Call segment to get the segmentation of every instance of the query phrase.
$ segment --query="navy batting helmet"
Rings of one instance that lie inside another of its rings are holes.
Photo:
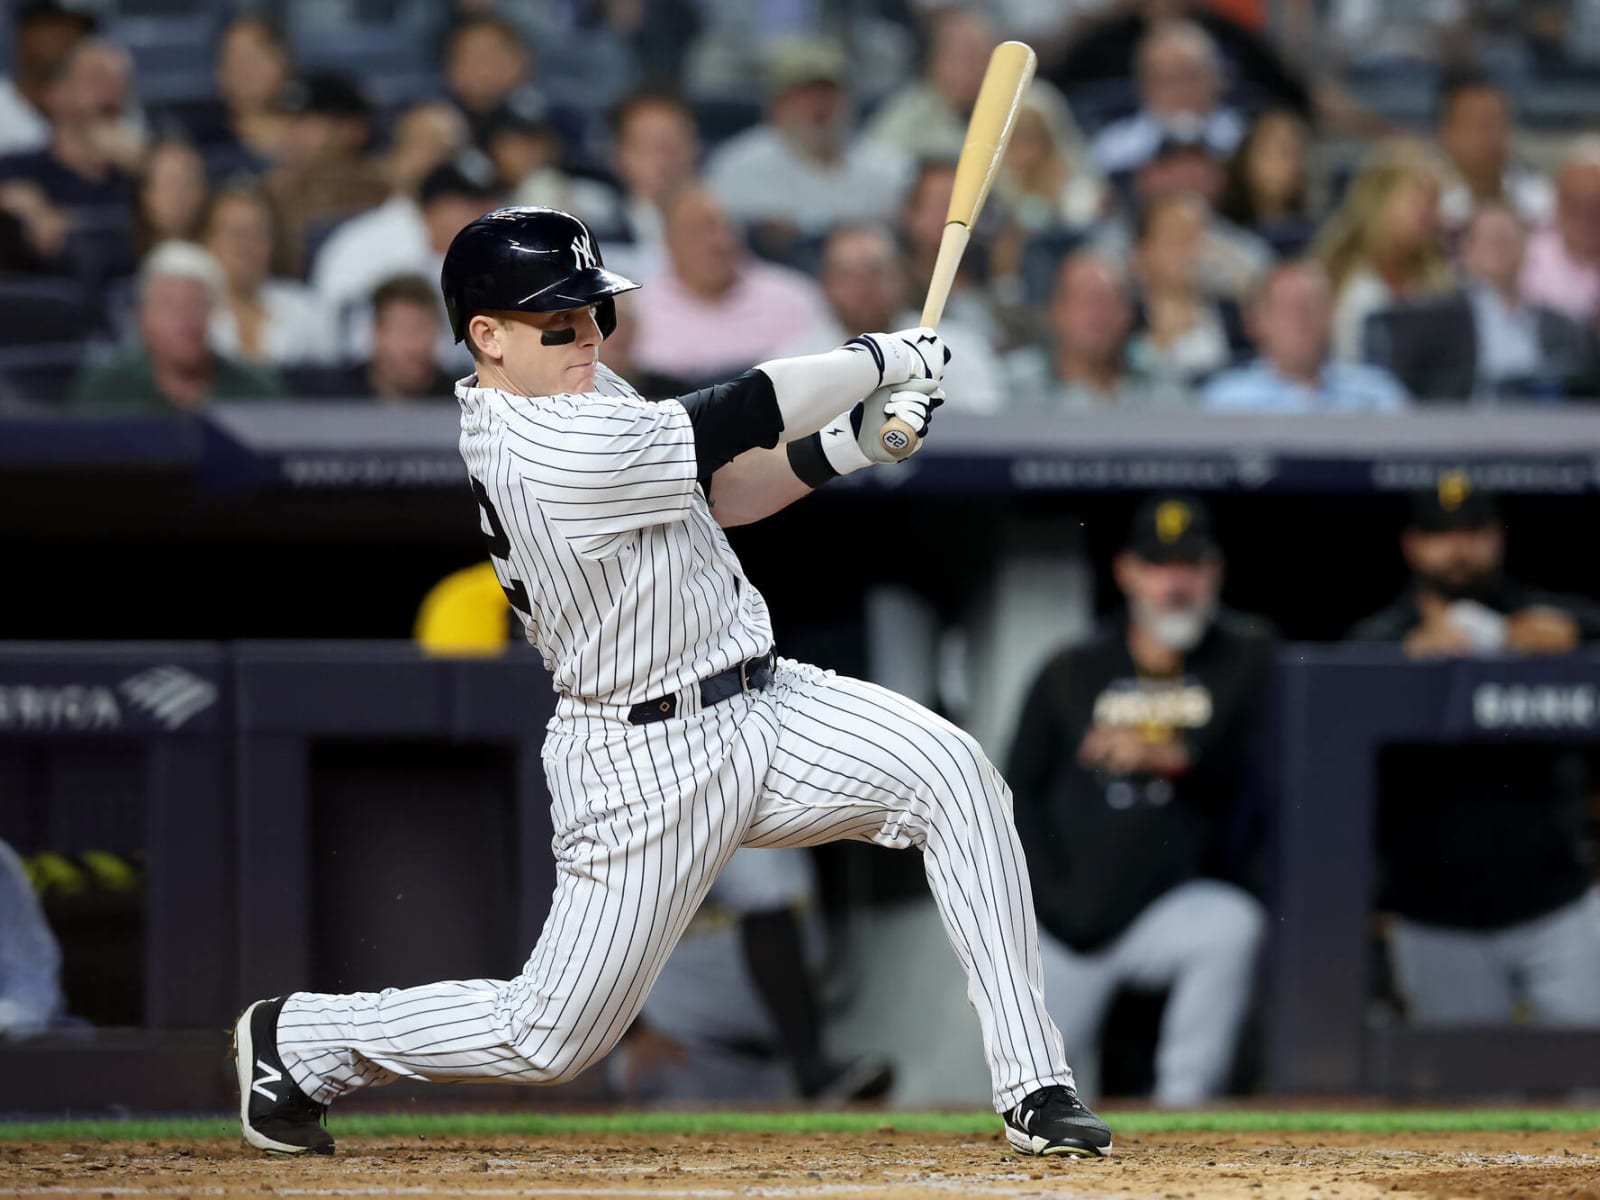
[[[638,283],[604,269],[599,246],[585,222],[561,210],[531,206],[499,208],[471,222],[456,235],[446,253],[441,273],[441,285],[454,338],[461,343],[472,315],[489,309],[550,313],[594,304],[596,321],[602,336],[609,336],[616,326],[615,295],[638,288]]]

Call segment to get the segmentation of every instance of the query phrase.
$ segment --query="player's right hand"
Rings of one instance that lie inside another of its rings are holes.
[[[888,333],[870,333],[857,336],[846,343],[846,347],[872,354],[879,369],[879,386],[892,386],[916,380],[942,381],[951,352],[936,332],[925,326]]]

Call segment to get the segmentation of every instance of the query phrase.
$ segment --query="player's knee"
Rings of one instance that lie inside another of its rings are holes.
[[[528,1074],[537,1083],[548,1085],[569,1083],[576,1079],[601,1056],[603,1050],[598,1051],[591,1047],[579,1044],[575,1039],[541,1051],[530,1057]]]

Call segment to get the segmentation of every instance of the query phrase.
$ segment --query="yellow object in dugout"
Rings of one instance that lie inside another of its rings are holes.
[[[413,636],[424,651],[430,655],[491,657],[503,654],[509,643],[510,608],[490,562],[454,572],[431,588],[419,609]]]

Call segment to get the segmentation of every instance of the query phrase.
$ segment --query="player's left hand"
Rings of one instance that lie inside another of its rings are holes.
[[[916,431],[920,442],[931,425],[932,414],[944,401],[943,393],[934,381],[923,380],[879,388],[869,397],[825,426],[818,434],[823,452],[836,474],[845,475],[874,464],[888,464],[905,460],[892,457],[883,448],[880,435],[884,426],[891,418],[899,418]]]
[[[931,380],[914,380],[901,385],[881,387],[858,406],[863,411],[858,431],[858,442],[864,454],[874,463],[889,464],[902,461],[918,450],[930,427],[933,413],[945,400],[941,387]],[[891,455],[883,447],[881,435],[883,427],[893,418],[898,418],[915,432],[919,441],[911,452],[898,458]]]

